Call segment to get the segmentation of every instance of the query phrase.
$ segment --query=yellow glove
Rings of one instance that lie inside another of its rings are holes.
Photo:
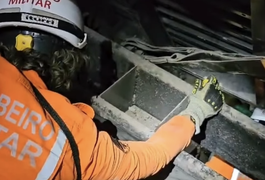
[[[195,121],[196,126],[196,130],[195,134],[201,133],[200,132],[200,127],[205,119],[213,116],[217,114],[221,109],[223,105],[224,101],[224,96],[221,90],[217,79],[213,76],[212,76],[202,80],[197,79],[195,83],[193,94],[189,96],[190,101],[188,106],[185,110],[180,113],[180,115],[190,115]]]

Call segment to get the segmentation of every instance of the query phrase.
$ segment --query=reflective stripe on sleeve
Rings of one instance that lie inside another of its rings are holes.
[[[38,174],[36,180],[48,180],[51,176],[55,170],[58,163],[62,154],[67,138],[66,137],[62,130],[59,130],[57,138],[54,144],[46,161]]]
[[[231,180],[237,180],[239,176],[240,172],[238,169],[234,168],[233,170],[233,174],[232,175]]]

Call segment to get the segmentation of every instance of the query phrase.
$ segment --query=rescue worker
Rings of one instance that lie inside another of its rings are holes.
[[[56,92],[59,89],[70,89],[71,81],[79,70],[89,62],[89,57],[81,51],[86,46],[87,35],[83,32],[82,15],[74,2],[69,0],[24,1],[6,0],[0,0],[0,136],[0,161],[1,167],[0,180],[34,179],[41,180],[51,179],[66,180],[82,179],[105,180],[134,180],[144,178],[156,173],[167,164],[181,151],[189,144],[193,135],[200,132],[200,127],[204,119],[215,115],[220,111],[223,104],[223,97],[216,79],[212,78],[197,82],[194,94],[189,97],[190,101],[188,107],[182,112],[163,124],[148,141],[140,142],[115,141],[105,132],[98,132],[93,120],[94,112],[90,106],[82,103],[73,104],[64,96]]]

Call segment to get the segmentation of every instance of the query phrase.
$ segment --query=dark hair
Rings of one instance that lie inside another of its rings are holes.
[[[83,50],[78,49],[74,47],[70,49],[61,49],[57,51],[50,55],[42,54],[33,50],[16,51],[15,47],[8,47],[0,43],[0,55],[15,66],[22,71],[28,70],[32,70],[36,71],[50,90],[70,90],[72,82],[76,77],[78,72],[80,72],[83,67],[88,67],[90,58]]]

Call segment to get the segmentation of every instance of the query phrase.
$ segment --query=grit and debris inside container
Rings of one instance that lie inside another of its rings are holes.
[[[137,120],[141,121],[143,124],[147,125],[159,124],[161,120],[167,117],[176,106],[185,98],[185,94],[181,92],[155,77],[139,68],[140,67],[134,67],[129,71],[100,96],[102,98],[125,113]]]

